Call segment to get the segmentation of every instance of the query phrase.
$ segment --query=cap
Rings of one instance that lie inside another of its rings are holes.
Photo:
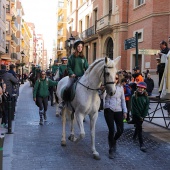
[[[141,87],[146,89],[147,88],[147,84],[144,82],[139,82],[137,85],[137,87]]]
[[[58,61],[58,59],[54,60],[54,63],[57,63]]]
[[[60,60],[65,61],[69,60],[66,58],[68,57],[64,57]]]

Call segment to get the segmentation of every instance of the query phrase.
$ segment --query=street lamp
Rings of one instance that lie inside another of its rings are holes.
[[[67,41],[67,45],[69,48],[69,54],[71,55],[72,48],[74,43],[75,39],[72,35],[72,33],[70,37]]]
[[[22,75],[21,84],[24,84],[23,75],[23,68],[24,62],[23,64],[23,59],[25,55],[23,51],[21,51],[22,61]]]
[[[51,72],[51,65],[52,59],[50,57],[50,61],[49,68]]]

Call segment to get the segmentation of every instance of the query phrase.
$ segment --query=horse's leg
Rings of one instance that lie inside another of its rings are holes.
[[[74,123],[75,119],[74,116],[75,115],[71,116],[71,122],[70,126],[71,132],[69,137],[68,138],[70,141],[75,142],[77,139],[74,134]],[[73,114],[75,113],[70,113]]]
[[[56,117],[60,117],[59,116],[62,111],[59,107],[59,105],[60,104],[56,103]]]
[[[74,141],[77,142],[78,142],[85,137],[84,124],[83,126],[84,115],[80,113],[76,113],[78,114],[75,113],[75,114],[78,126],[80,130],[80,134],[79,137]]]
[[[66,146],[66,108],[63,108],[62,111],[62,133],[61,146]]]
[[[91,114],[90,117],[90,123],[91,137],[91,147],[94,159],[99,160],[100,160],[100,158],[99,154],[96,150],[95,145],[95,127],[98,116],[98,112],[96,113],[92,116]]]

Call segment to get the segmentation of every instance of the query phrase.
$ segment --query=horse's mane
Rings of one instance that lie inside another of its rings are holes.
[[[99,63],[105,59],[103,58],[99,58],[101,59],[96,59],[88,68],[85,73],[86,74],[87,74]]]

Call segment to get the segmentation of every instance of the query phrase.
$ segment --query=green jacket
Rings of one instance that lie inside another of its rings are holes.
[[[53,65],[52,68],[52,72],[53,74],[56,73],[56,72],[59,68],[59,66],[57,65]]]
[[[59,77],[62,78],[64,74],[64,71],[68,68],[66,67],[68,66],[63,64],[59,66]]]
[[[49,94],[49,87],[57,85],[58,82],[54,81],[51,80],[46,78],[47,79],[40,79],[36,80],[35,85],[33,91],[33,98],[36,98],[36,96],[43,97],[47,97]]]
[[[147,113],[148,115],[149,104],[149,100],[148,96],[143,96],[145,95],[138,96],[136,97],[134,93],[131,99],[131,112],[133,116],[141,118],[139,117],[143,117],[142,118],[146,117]]]
[[[87,58],[83,58],[79,56],[77,57],[76,57],[73,55],[71,55],[68,60],[67,69],[68,67],[68,72],[69,76],[73,74],[74,74],[79,77],[83,76],[85,71],[86,71],[88,67],[88,63],[86,59]]]

